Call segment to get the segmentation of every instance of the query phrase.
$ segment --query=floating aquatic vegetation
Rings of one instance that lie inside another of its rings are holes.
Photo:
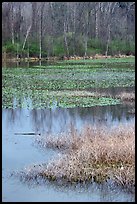
[[[9,107],[14,108],[18,108],[18,107],[31,109],[34,108],[44,108],[49,107],[47,108],[60,107],[65,108],[82,107],[101,106],[108,105],[112,105],[121,104],[120,99],[116,99],[109,97],[102,97],[95,93],[92,93],[84,91],[57,91],[53,91],[41,90],[40,92],[37,90],[33,91],[29,90],[22,92],[19,91],[14,89],[9,89],[9,95],[4,89],[3,94],[3,108],[7,108]]]
[[[74,91],[83,91],[87,89],[94,88],[124,87],[131,87],[135,85],[135,79],[134,68],[129,67],[131,63],[133,66],[133,61],[129,63],[127,67],[120,67],[120,60],[119,63],[119,68],[114,66],[112,62],[118,62],[115,60],[107,60],[111,63],[107,64],[102,62],[97,64],[90,60],[90,64],[75,64],[49,65],[41,67],[25,68],[2,68],[2,108],[15,107],[26,107],[24,100],[26,101],[32,101],[32,108],[40,108],[51,107],[55,106],[62,107],[90,107],[96,105],[114,105],[120,103],[120,100],[109,97],[100,97],[86,95],[75,95]],[[68,90],[73,91],[73,93],[68,95]],[[63,92],[59,95],[57,91],[61,91]],[[14,101],[16,101],[16,105],[12,105]],[[125,60],[124,58],[124,63],[126,63]],[[28,108],[28,102],[27,103]]]

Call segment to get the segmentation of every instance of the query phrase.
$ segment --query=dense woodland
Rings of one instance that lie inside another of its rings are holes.
[[[60,57],[67,56],[91,56],[97,54],[109,55],[122,54],[130,55],[131,54],[135,55],[135,2],[2,2],[2,51],[13,56],[19,55],[25,57],[40,57],[38,58],[56,56]]]

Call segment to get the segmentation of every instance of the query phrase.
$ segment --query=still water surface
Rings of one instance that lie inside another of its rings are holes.
[[[25,184],[21,182],[17,179],[9,176],[14,171],[19,171],[30,165],[34,164],[38,164],[47,162],[57,153],[49,149],[44,149],[40,148],[36,145],[34,140],[36,136],[27,136],[15,135],[15,133],[33,132],[38,133],[45,134],[45,136],[50,133],[54,134],[66,131],[71,123],[80,130],[84,124],[93,124],[95,123],[108,125],[110,127],[114,125],[117,126],[118,123],[125,123],[134,121],[134,115],[128,113],[128,106],[124,108],[121,104],[116,106],[93,107],[91,108],[76,108],[66,109],[61,108],[32,110],[22,109],[2,109],[2,151],[3,155],[2,160],[3,192],[3,198],[2,198],[4,202],[21,202],[21,201],[25,202],[50,201],[94,201],[128,201],[126,202],[134,201],[134,194],[125,192],[121,189],[111,187],[107,184],[101,185],[94,184],[87,187],[65,188],[60,188],[52,184],[46,183],[42,185],[33,185]]]

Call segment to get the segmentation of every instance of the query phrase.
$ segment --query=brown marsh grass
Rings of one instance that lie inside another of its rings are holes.
[[[119,99],[124,102],[134,102],[135,100],[135,93],[133,92],[122,92],[118,94],[117,93],[114,97],[112,94],[106,93],[96,93],[96,96],[100,96],[101,98],[101,96],[108,97],[113,97]]]
[[[107,97],[113,97],[119,99],[121,99],[123,101],[135,101],[135,93],[133,92],[121,92],[120,94],[116,94],[115,97],[111,94],[107,93],[92,92],[86,91],[77,91],[79,90],[72,91],[68,91],[64,90],[66,91],[61,91],[55,92],[57,91],[52,91],[48,94],[51,95],[57,94],[55,95],[57,96],[61,96],[66,95],[67,97],[71,97],[75,96],[80,97],[104,97],[102,96]]]
[[[116,94],[116,98],[118,98],[122,100],[123,101],[131,101],[131,102],[135,101],[135,93],[133,92],[127,93],[129,92],[122,92],[121,94],[117,95]]]
[[[125,186],[135,186],[135,124],[127,124],[125,125],[120,125],[116,127],[109,128],[104,126],[98,127],[92,127],[88,125],[84,127],[80,134],[72,125],[70,133],[66,137],[63,133],[60,137],[54,137],[50,136],[47,140],[39,137],[38,141],[51,148],[56,148],[60,150],[65,150],[60,157],[53,160],[43,168],[45,169],[39,174],[43,177],[49,178],[51,180],[56,180],[60,179],[65,180],[71,182],[78,182],[93,181],[100,182],[104,181],[108,179],[112,179],[118,184]]]

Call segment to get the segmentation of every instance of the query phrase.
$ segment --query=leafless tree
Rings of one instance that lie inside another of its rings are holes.
[[[110,46],[112,41],[117,40],[124,40],[128,46],[131,42],[134,43],[135,37],[135,2],[2,2],[2,45],[4,46],[10,42],[14,47],[18,42],[23,52],[27,50],[29,45],[30,50],[34,43],[39,50],[39,58],[41,59],[43,53],[47,53],[48,56],[52,55],[53,57],[56,53],[55,50],[60,49],[56,46],[59,44],[61,48],[62,47],[64,54],[68,56],[73,55],[79,55],[88,56],[88,47],[93,45],[88,42],[95,39],[99,41],[104,48],[103,49],[104,54],[107,56],[110,51]]]

